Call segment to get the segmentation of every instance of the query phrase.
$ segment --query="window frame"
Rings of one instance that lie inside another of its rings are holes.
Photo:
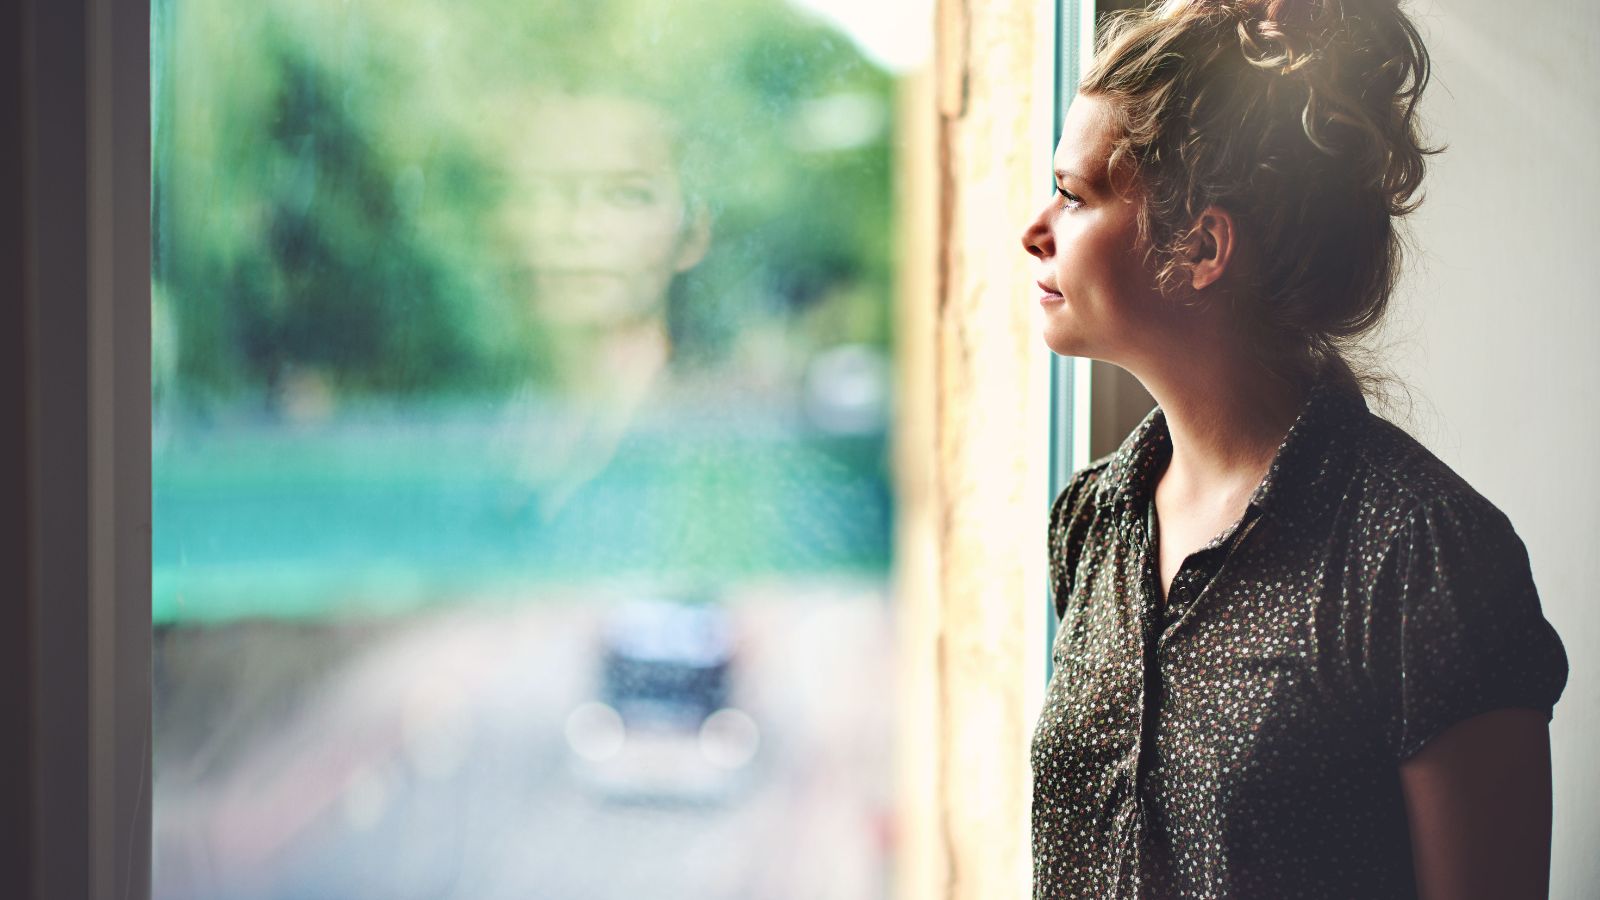
[[[17,445],[23,497],[12,516],[24,536],[20,602],[8,605],[6,626],[26,638],[26,677],[14,751],[26,776],[26,803],[16,812],[28,851],[16,880],[36,898],[114,897],[141,900],[150,894],[150,478],[149,311],[150,297],[149,10],[147,0],[25,1],[16,7],[20,78],[17,91],[20,152],[12,164],[22,186],[17,219],[21,263],[16,278],[22,350]]]
[[[1047,509],[1068,483],[1073,473],[1087,465],[1090,460],[1090,418],[1092,410],[1092,359],[1050,355],[1050,416],[1048,459],[1049,496],[1046,500]],[[1097,9],[1097,0],[1055,0],[1055,34],[1051,152],[1059,141],[1064,117],[1081,76],[1082,61],[1092,57]],[[1053,585],[1046,585],[1044,609],[1046,620],[1045,681],[1053,675],[1053,646],[1058,625],[1053,606]],[[1050,191],[1054,189],[1053,175],[1045,173]]]

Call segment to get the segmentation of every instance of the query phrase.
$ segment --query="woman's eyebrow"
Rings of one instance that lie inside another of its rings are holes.
[[[1086,177],[1071,170],[1063,168],[1056,168],[1053,173],[1057,179],[1070,178],[1088,186],[1093,186],[1094,183]]]

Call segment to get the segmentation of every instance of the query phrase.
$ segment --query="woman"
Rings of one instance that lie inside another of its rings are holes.
[[[659,104],[600,89],[540,91],[508,101],[503,121],[538,125],[513,129],[504,152],[515,189],[504,213],[506,228],[526,255],[530,303],[540,334],[548,382],[541,393],[525,387],[507,417],[523,419],[516,430],[522,444],[523,478],[532,490],[540,522],[548,523],[610,464],[618,447],[641,413],[663,401],[674,356],[671,301],[675,282],[702,261],[710,247],[711,223],[705,204],[686,184],[678,126]],[[560,397],[560,404],[538,403],[540,393]]]
[[[1115,453],[1077,473],[1053,505],[1048,546],[1059,625],[1051,684],[1033,742],[1035,897],[1506,898],[1544,896],[1548,874],[1550,814],[1548,719],[1566,681],[1566,655],[1540,610],[1523,546],[1502,514],[1417,442],[1367,410],[1348,347],[1381,318],[1399,267],[1395,219],[1414,209],[1425,157],[1413,113],[1429,75],[1427,51],[1394,0],[1176,1],[1113,22],[1069,110],[1055,158],[1057,193],[1022,237],[1039,273],[1044,337],[1054,352],[1113,362],[1137,376],[1160,404]]]

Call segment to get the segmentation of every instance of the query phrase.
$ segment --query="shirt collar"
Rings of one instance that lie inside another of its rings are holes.
[[[1266,474],[1251,496],[1250,506],[1265,510],[1283,494],[1325,472],[1335,443],[1329,439],[1334,431],[1368,409],[1358,386],[1342,379],[1324,376],[1313,384],[1295,420],[1276,451]],[[1120,504],[1137,513],[1149,498],[1153,477],[1161,471],[1171,453],[1170,435],[1160,406],[1150,412],[1110,457],[1097,487],[1097,501],[1106,508]]]

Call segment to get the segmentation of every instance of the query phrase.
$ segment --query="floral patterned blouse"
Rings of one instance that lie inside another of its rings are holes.
[[[1446,727],[1501,707],[1534,709],[1548,717],[1566,682],[1567,662],[1561,642],[1541,612],[1525,549],[1506,517],[1414,439],[1372,413],[1355,387],[1327,380],[1316,384],[1239,522],[1182,562],[1164,605],[1159,597],[1152,489],[1171,452],[1163,414],[1154,410],[1115,453],[1079,472],[1053,504],[1048,547],[1058,627],[1047,699],[1032,741],[1034,898],[1407,898],[1416,894],[1398,765]]]

